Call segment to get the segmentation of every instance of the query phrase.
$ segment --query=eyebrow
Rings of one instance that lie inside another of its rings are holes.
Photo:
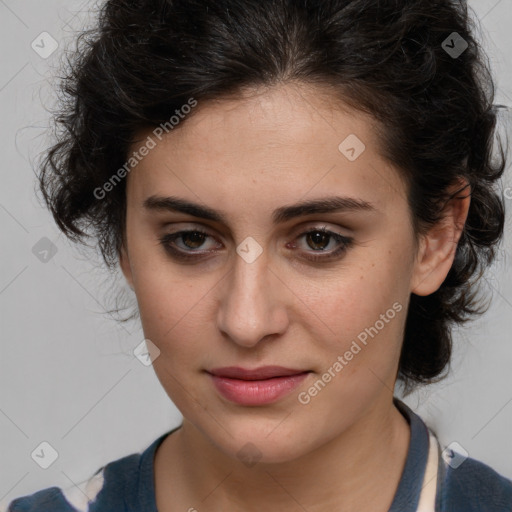
[[[374,205],[364,200],[355,198],[339,196],[331,196],[280,207],[273,211],[272,216],[272,221],[274,225],[299,217],[315,214],[343,212],[376,212],[378,211]],[[165,211],[178,212],[228,225],[226,213],[195,203],[191,202],[185,199],[173,196],[167,197],[153,195],[144,200],[143,206],[146,210],[153,211]]]

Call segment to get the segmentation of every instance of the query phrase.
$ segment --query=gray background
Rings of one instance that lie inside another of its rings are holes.
[[[111,286],[107,273],[98,268],[100,262],[81,253],[62,236],[35,195],[34,161],[48,144],[49,112],[55,99],[51,88],[65,49],[88,20],[87,10],[94,3],[89,0],[0,0],[0,52],[1,164],[0,221],[2,248],[0,255],[0,318],[2,335],[0,365],[0,506],[17,497],[53,485],[68,487],[85,480],[103,464],[147,447],[155,438],[180,423],[181,416],[165,394],[152,369],[141,364],[131,351],[144,339],[137,321],[121,326],[105,312],[105,286]],[[494,296],[491,308],[484,317],[456,332],[452,370],[448,379],[404,399],[437,433],[444,447],[455,441],[472,456],[512,479],[512,354],[511,343],[512,319],[511,236],[510,199],[507,203],[507,223],[504,243],[496,263],[486,274],[481,290]],[[474,0],[470,2],[481,23],[483,41],[491,60],[498,87],[496,103],[512,106],[512,0]],[[30,456],[43,440],[51,443],[59,456],[48,469],[42,469]],[[60,46],[48,59],[40,52],[51,50],[50,39],[39,34],[47,31]],[[509,168],[502,184],[512,199],[512,181]],[[501,116],[501,130],[510,130],[510,114]],[[55,246],[56,254],[42,252],[51,242]],[[112,291],[126,290],[118,273],[119,285]],[[39,42],[40,54],[31,47]]]

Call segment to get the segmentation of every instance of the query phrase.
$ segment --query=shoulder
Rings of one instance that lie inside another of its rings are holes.
[[[467,456],[467,452],[459,453],[450,448],[451,444],[443,450],[434,430],[427,426],[424,421],[405,404],[397,399],[396,404],[410,418],[411,428],[418,430],[418,426],[422,425],[432,434],[431,439],[435,440],[437,456],[433,460],[438,459],[434,463],[437,467],[437,483],[435,497],[435,510],[441,512],[512,512],[512,481],[499,473],[483,462]]]
[[[14,499],[5,510],[0,505],[0,512],[41,512],[89,512],[93,510],[125,510],[125,504],[129,499],[135,488],[138,480],[138,472],[141,455],[137,453],[129,455],[109,463],[101,468],[91,477],[87,480],[69,488],[51,487]]]
[[[58,487],[51,487],[13,500],[5,510],[0,503],[0,512],[121,512],[129,510],[142,510],[156,512],[154,487],[153,461],[156,450],[166,437],[179,428],[181,425],[155,439],[144,451],[131,454],[111,462],[97,470],[91,478],[75,486],[65,489]]]
[[[7,511],[8,512],[41,512],[45,511],[64,512],[76,512],[77,509],[73,508],[65,498],[62,491],[59,487],[52,487],[41,490],[30,495],[24,496],[16,499],[9,504],[7,509],[1,508],[1,512]]]
[[[465,459],[460,465],[452,463],[453,458],[448,455],[443,454],[442,462],[443,470],[441,483],[443,510],[471,512],[512,512],[512,481],[500,474],[492,468],[484,463],[472,458]]]

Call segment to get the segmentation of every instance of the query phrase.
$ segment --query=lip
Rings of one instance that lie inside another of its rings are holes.
[[[244,380],[262,380],[277,377],[281,377],[300,374],[308,370],[296,369],[292,369],[280,366],[265,366],[253,369],[246,369],[241,367],[231,366],[232,367],[215,368],[209,371],[210,374],[221,377]]]
[[[286,368],[279,366],[266,366],[253,369],[247,369],[239,367],[232,367],[216,368],[207,372],[218,392],[225,398],[240,405],[252,406],[269,404],[277,401],[299,386],[302,382],[311,372],[307,370]]]

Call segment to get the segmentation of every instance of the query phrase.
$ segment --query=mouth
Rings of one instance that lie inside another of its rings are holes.
[[[216,368],[206,372],[210,377],[215,387],[220,394],[229,401],[240,405],[251,406],[266,405],[277,401],[287,395],[301,384],[311,372],[310,370],[294,369],[278,366],[267,366],[254,369],[247,369],[239,367],[232,367]]]
[[[266,366],[253,369],[247,369],[239,367],[232,367],[216,368],[209,371],[210,374],[220,377],[250,381],[272,379],[270,378],[285,377],[295,375],[297,375],[308,372],[308,370],[294,369],[278,366]]]

